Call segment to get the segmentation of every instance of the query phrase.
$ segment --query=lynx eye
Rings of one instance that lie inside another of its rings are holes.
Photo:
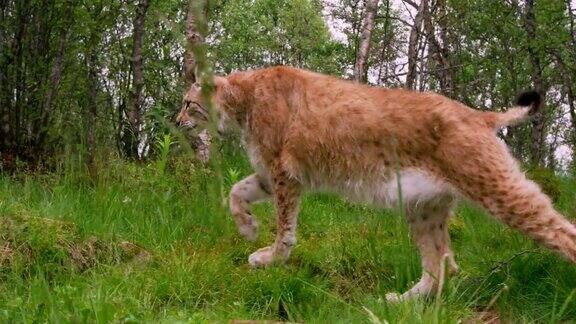
[[[205,120],[208,120],[208,111],[201,105],[197,102],[192,101],[191,103],[190,101],[190,105],[194,107],[193,114]]]

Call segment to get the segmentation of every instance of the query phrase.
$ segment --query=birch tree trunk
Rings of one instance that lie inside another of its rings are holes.
[[[539,92],[543,98],[542,103],[546,97],[542,76],[542,69],[539,54],[536,48],[536,22],[534,12],[534,0],[526,0],[525,9],[525,25],[524,25],[528,38],[528,51],[532,70],[531,77],[535,90]],[[544,117],[541,111],[537,115],[533,117],[532,122],[531,155],[531,163],[535,166],[542,166],[545,141],[544,140]]]
[[[365,0],[365,16],[360,37],[360,42],[354,70],[354,79],[359,82],[365,83],[367,80],[367,62],[370,52],[372,32],[373,32],[375,22],[375,18],[378,10],[378,0]]]
[[[185,66],[185,89],[184,96],[192,84],[193,84],[198,80],[195,72],[196,68],[196,60],[194,52],[194,48],[203,42],[203,38],[198,29],[196,24],[198,19],[194,16],[196,12],[205,12],[204,8],[199,9],[194,6],[202,6],[206,4],[203,2],[197,3],[197,0],[190,0],[189,3],[186,22],[186,36],[187,42],[184,62]],[[211,139],[209,132],[206,130],[202,130],[196,139],[190,139],[196,143],[197,156],[203,163],[207,163],[210,159]]]
[[[186,23],[186,41],[187,39],[185,55],[184,64],[185,94],[189,87],[196,82],[196,76],[195,71],[196,65],[196,61],[194,53],[194,47],[203,41],[201,34],[198,31],[196,27],[196,21],[194,13],[194,4],[195,0],[191,0],[189,3],[188,8]]]
[[[410,32],[408,48],[408,69],[406,77],[406,82],[405,87],[410,90],[414,90],[416,86],[416,76],[417,78],[416,70],[418,59],[418,46],[420,38],[422,22],[425,11],[427,7],[427,0],[421,0]]]
[[[564,94],[566,97],[568,104],[571,127],[569,138],[570,145],[572,146],[572,162],[573,166],[576,166],[576,99],[576,95],[573,89],[574,80],[570,71],[559,52],[555,52],[554,56],[556,59],[557,65],[562,76]]]
[[[144,83],[143,74],[142,43],[145,20],[149,4],[149,0],[140,0],[137,6],[133,26],[134,30],[131,68],[132,70],[132,87],[129,98],[129,103],[127,106],[127,126],[124,130],[124,139],[123,143],[126,156],[133,159],[139,159],[139,154],[138,150],[141,124],[141,112],[142,91]]]

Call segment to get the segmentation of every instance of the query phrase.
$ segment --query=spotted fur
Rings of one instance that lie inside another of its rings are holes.
[[[534,92],[521,96],[517,106],[505,113],[481,112],[437,94],[371,87],[286,66],[236,73],[216,79],[215,102],[222,116],[234,122],[242,129],[255,173],[234,186],[230,196],[232,214],[241,234],[252,240],[256,238],[257,223],[250,211],[250,204],[272,196],[275,204],[277,217],[277,235],[274,243],[251,254],[248,261],[254,266],[263,266],[287,260],[296,241],[296,228],[299,199],[303,191],[329,191],[338,193],[350,199],[383,207],[397,206],[402,198],[412,237],[421,254],[423,273],[421,280],[403,295],[388,294],[391,301],[431,294],[443,283],[445,262],[452,273],[457,267],[450,245],[447,223],[456,198],[463,197],[480,204],[495,217],[576,262],[576,228],[554,209],[549,199],[536,184],[525,177],[503,143],[495,134],[496,129],[525,119],[538,112],[540,98]],[[186,100],[200,107],[204,106],[197,90],[192,89]],[[184,109],[178,118],[187,123],[189,113]]]

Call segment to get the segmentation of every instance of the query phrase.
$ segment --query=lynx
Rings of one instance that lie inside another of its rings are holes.
[[[576,227],[554,209],[550,200],[535,183],[527,179],[496,133],[501,127],[521,122],[538,113],[542,100],[536,91],[520,94],[515,106],[503,113],[478,111],[438,94],[367,86],[316,73],[289,67],[274,67],[237,73],[215,79],[214,100],[223,128],[228,121],[241,128],[255,173],[234,185],[230,194],[230,210],[240,233],[249,240],[257,239],[258,224],[251,212],[250,205],[269,198],[273,198],[277,219],[276,242],[253,253],[247,259],[252,266],[259,267],[286,260],[295,244],[299,200],[304,191],[330,191],[359,202],[387,208],[399,207],[400,199],[409,225],[411,236],[421,254],[423,272],[420,281],[402,295],[390,293],[387,300],[396,301],[435,293],[444,280],[444,268],[455,274],[458,268],[450,244],[448,224],[455,202],[462,197],[483,206],[494,217],[576,262]],[[189,91],[177,120],[182,125],[192,127],[208,119],[205,104],[200,95],[200,88],[195,85]]]

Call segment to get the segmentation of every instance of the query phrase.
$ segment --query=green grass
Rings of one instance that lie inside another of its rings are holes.
[[[227,322],[234,319],[252,319],[306,322],[374,322],[439,323],[478,319],[480,312],[487,311],[509,321],[545,322],[576,321],[576,267],[495,221],[473,206],[461,203],[450,229],[461,272],[450,280],[441,299],[418,300],[392,306],[383,297],[389,291],[405,291],[420,275],[419,255],[409,240],[406,222],[395,213],[347,203],[332,195],[309,195],[303,200],[298,230],[298,243],[287,265],[260,270],[251,269],[246,262],[251,252],[272,242],[274,230],[272,206],[268,203],[256,206],[255,213],[262,224],[259,242],[249,243],[241,239],[214,186],[214,175],[181,158],[171,162],[163,176],[158,164],[138,165],[111,159],[101,166],[98,181],[92,184],[79,172],[55,172],[51,174],[0,176],[0,322],[208,322]],[[241,150],[227,147],[223,163],[224,189],[251,171]],[[563,178],[558,208],[567,214],[574,209],[575,182]],[[153,258],[142,260],[121,246],[126,240],[150,253]]]

